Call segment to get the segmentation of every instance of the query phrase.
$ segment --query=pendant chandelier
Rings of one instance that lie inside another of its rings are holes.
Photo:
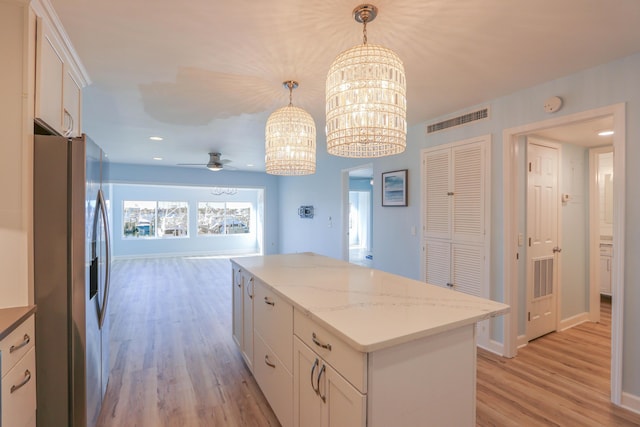
[[[289,105],[281,108],[272,113],[267,121],[265,132],[266,136],[265,151],[266,172],[275,175],[306,175],[315,173],[316,167],[316,132],[314,120],[308,112],[292,105],[292,90],[298,87],[297,81],[284,81],[283,86],[289,89]]]
[[[378,11],[374,5],[364,4],[354,8],[353,14],[356,21],[363,24],[363,44],[352,47],[338,55],[331,66],[326,81],[326,119],[327,149],[330,154],[344,157],[367,158],[387,156],[404,152],[406,145],[406,83],[403,63],[393,51],[382,46],[367,43],[367,23],[375,19]]]

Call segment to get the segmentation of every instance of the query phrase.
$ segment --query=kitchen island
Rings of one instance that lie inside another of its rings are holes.
[[[233,258],[233,335],[248,366],[283,426],[475,426],[476,345],[475,323],[508,312],[509,306],[380,271],[309,253]]]

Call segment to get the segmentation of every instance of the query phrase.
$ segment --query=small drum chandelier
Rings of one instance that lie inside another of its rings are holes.
[[[265,151],[266,173],[276,175],[306,175],[315,173],[316,167],[316,130],[314,120],[308,112],[292,105],[292,91],[299,86],[297,81],[284,81],[283,86],[289,89],[289,105],[274,111],[267,120],[265,132],[266,137],[265,144]]]

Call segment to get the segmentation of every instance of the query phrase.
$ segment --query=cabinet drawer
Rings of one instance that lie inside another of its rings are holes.
[[[35,412],[36,408],[36,390],[35,386],[36,382],[35,371],[35,349],[32,347],[27,353],[2,379],[2,426],[22,426],[27,424]],[[10,390],[14,388],[13,392]]]
[[[2,356],[1,363],[1,376],[4,377],[14,366],[34,345],[35,337],[34,317],[33,314],[0,342],[0,351]]]
[[[298,310],[294,310],[294,331],[296,336],[306,344],[344,377],[362,393],[367,393],[367,388],[366,371],[367,367],[366,360],[366,353],[359,352],[351,347],[332,333],[317,324]]]
[[[254,321],[255,329],[283,363],[288,371],[292,373],[293,353],[293,307],[268,288],[265,284],[256,279],[255,287],[254,308]]]
[[[281,361],[267,345],[259,334],[255,334],[255,354],[254,373],[256,380],[281,424],[284,427],[288,427],[292,425],[293,410],[293,379],[291,373],[285,369]]]

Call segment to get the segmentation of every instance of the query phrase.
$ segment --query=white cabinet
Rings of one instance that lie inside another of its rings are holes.
[[[0,425],[22,427],[33,424],[36,408],[36,387],[34,318],[32,315],[0,342],[0,352],[2,367],[2,383],[0,408],[2,412]]]
[[[254,355],[253,306],[254,280],[253,276],[234,263],[232,263],[232,329],[233,339],[239,347],[249,370],[253,372]]]
[[[250,370],[253,371],[254,356],[253,347],[254,349],[253,309],[254,277],[244,271],[241,272],[243,285],[243,289],[242,328],[242,355]]]
[[[612,295],[612,266],[613,246],[610,244],[600,244],[600,293],[607,295]]]
[[[424,150],[422,156],[423,163],[422,178],[423,206],[423,274],[427,283],[448,287],[477,296],[487,296],[488,284],[488,224],[489,159],[490,137],[484,137],[460,142],[447,147]]]
[[[43,124],[60,134],[66,136],[78,136],[81,132],[81,87],[80,80],[70,63],[70,55],[63,44],[59,40],[54,28],[48,20],[39,17],[37,24],[36,92],[35,109],[35,117]]]
[[[254,368],[254,373],[256,380],[283,427],[288,427],[292,426],[293,404],[293,385],[292,381],[293,349],[293,306],[281,298],[258,279],[254,279]]]
[[[328,363],[298,338],[294,337],[294,427],[352,427],[366,427],[366,395],[361,393],[343,377]]]
[[[242,339],[243,337],[243,283],[242,269],[234,264],[232,271],[232,335],[234,340],[241,349],[243,345]]]

